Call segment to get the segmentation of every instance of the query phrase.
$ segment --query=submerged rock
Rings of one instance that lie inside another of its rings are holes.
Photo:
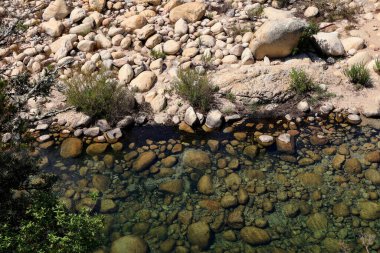
[[[306,222],[307,227],[312,231],[315,232],[320,231],[324,231],[326,230],[328,225],[328,221],[325,214],[320,213],[316,213],[311,215],[310,215]]]
[[[195,149],[189,149],[184,152],[183,159],[183,164],[186,166],[196,169],[200,170],[204,170],[210,168],[211,166],[211,161],[209,155],[209,154],[204,151]]]
[[[361,201],[363,202],[359,202],[358,204],[360,211],[360,218],[367,220],[375,220],[380,218],[380,203],[369,201]]]
[[[155,153],[152,151],[148,151],[143,153],[142,153],[133,164],[132,168],[134,169],[132,170],[139,172],[144,170],[150,167],[155,161],[157,157]]]
[[[88,155],[93,156],[98,155],[104,153],[107,148],[109,144],[107,143],[94,143],[92,144],[91,144],[87,147],[86,152]]]
[[[131,235],[130,235],[119,238],[112,243],[111,249],[111,253],[124,253],[128,252],[139,253],[147,253],[148,251],[148,246],[146,242],[142,239],[139,237]]]
[[[271,240],[270,236],[265,230],[251,226],[247,226],[247,227],[242,228],[240,232],[240,235],[243,241],[250,244],[255,246],[257,245],[261,245],[268,244]]]
[[[199,192],[206,195],[210,195],[214,192],[212,180],[211,176],[207,175],[203,175],[198,182],[198,183],[197,187]]]
[[[160,184],[159,186],[159,190],[168,193],[175,194],[179,194],[183,192],[184,188],[184,183],[182,179],[174,179],[176,180],[171,180]]]
[[[62,142],[61,147],[60,153],[61,157],[66,158],[71,158],[79,156],[81,154],[83,146],[83,142],[80,139],[76,138],[67,138]]]
[[[201,249],[207,249],[209,245],[211,237],[211,232],[210,228],[208,224],[204,222],[199,222],[191,224],[188,228],[187,235],[190,243],[197,246]]]

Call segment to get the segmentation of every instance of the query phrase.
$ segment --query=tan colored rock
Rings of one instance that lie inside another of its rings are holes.
[[[347,52],[352,49],[359,50],[364,48],[365,44],[364,39],[363,39],[359,37],[349,37],[345,39],[342,39],[341,41],[343,46],[346,52]]]
[[[55,1],[50,3],[48,7],[44,11],[42,16],[43,20],[47,21],[51,19],[52,18],[59,20],[63,19],[70,14],[70,11],[67,5],[65,0],[55,0]]]
[[[257,245],[261,245],[268,244],[271,240],[270,236],[265,230],[251,226],[247,226],[247,227],[242,228],[240,232],[240,235],[243,241],[250,244],[255,246]]]
[[[87,147],[86,152],[88,155],[93,156],[98,155],[104,153],[104,152],[107,148],[108,147],[108,143],[95,143],[91,144]]]
[[[64,29],[62,22],[58,21],[54,18],[51,18],[50,20],[41,24],[41,27],[44,32],[50,36],[55,37],[60,37]]]
[[[376,185],[380,185],[380,172],[378,170],[374,169],[369,169],[367,170],[366,170],[364,174],[366,179],[370,181],[371,183],[372,181],[372,184]]]
[[[256,60],[262,60],[266,56],[270,58],[274,58],[285,57],[291,54],[292,50],[297,46],[303,30],[306,26],[306,22],[299,19],[293,18],[289,18],[285,19],[277,20],[272,20],[268,21],[261,26],[255,33],[255,38],[251,42],[249,46]]]
[[[134,0],[133,2],[137,4],[148,4],[156,6],[161,4],[161,0]]]
[[[171,11],[174,8],[180,5],[181,3],[181,1],[179,0],[169,0],[165,5],[164,7],[164,11],[167,13]]]
[[[209,156],[205,151],[194,149],[189,149],[184,152],[183,159],[183,163],[184,165],[192,168],[201,170],[205,170],[211,167],[211,160]]]
[[[361,64],[365,65],[371,61],[372,59],[372,54],[368,51],[363,51],[356,53],[354,56],[347,60],[347,63],[351,66],[357,64]]]
[[[101,13],[103,9],[104,9],[106,4],[106,0],[89,0],[88,3],[89,1],[89,6],[91,10],[96,11],[100,13]]]
[[[208,248],[210,242],[211,236],[211,232],[210,228],[208,224],[204,222],[199,222],[191,224],[188,228],[187,235],[187,236],[190,243],[197,246],[201,249],[205,249]]]
[[[365,156],[365,158],[366,160],[372,163],[380,163],[380,151],[373,151],[369,153]]]
[[[362,169],[360,161],[356,158],[351,158],[345,161],[344,168],[346,172],[346,173],[351,174],[357,174],[361,173]]]
[[[141,73],[135,78],[130,82],[130,86],[135,89],[136,89],[137,92],[146,92],[150,90],[153,86],[157,79],[157,77],[154,73],[154,72],[149,71],[145,71]]]
[[[199,192],[206,195],[210,195],[213,194],[214,191],[213,186],[212,179],[210,175],[203,175],[198,182],[198,183],[197,187]]]
[[[129,17],[126,19],[121,23],[121,27],[125,28],[126,31],[133,31],[137,29],[139,29],[143,27],[147,24],[147,22],[146,18],[140,15],[135,15],[130,17]]]
[[[167,40],[163,45],[163,52],[166,54],[170,55],[174,55],[179,51],[181,47],[180,43],[174,40]]]
[[[147,253],[148,251],[148,246],[146,242],[142,239],[139,237],[131,235],[129,235],[120,238],[112,242],[111,251],[110,253],[124,253],[128,252],[135,253]]]
[[[71,158],[79,156],[81,154],[83,146],[83,142],[80,139],[76,138],[67,138],[62,142],[61,147],[60,153],[61,157],[66,158]]]
[[[184,183],[182,179],[173,179],[175,180],[170,180],[166,182],[160,184],[158,189],[161,191],[168,193],[175,194],[179,194],[183,192],[184,188]]]
[[[141,154],[140,155],[135,162],[134,162],[132,167],[134,171],[138,171],[139,172],[148,168],[154,163],[157,157],[155,153],[152,151],[148,151]]]
[[[206,10],[206,5],[202,3],[196,2],[188,2],[190,3],[185,3],[178,6],[172,9],[170,12],[169,19],[170,17],[171,22],[175,22],[181,18],[190,23],[193,23],[200,20],[205,14]]]

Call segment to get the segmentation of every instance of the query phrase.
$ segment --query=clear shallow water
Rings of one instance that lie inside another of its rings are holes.
[[[48,159],[45,169],[61,176],[54,189],[72,210],[87,207],[95,213],[101,213],[105,216],[109,247],[114,239],[127,235],[135,235],[146,241],[151,252],[343,252],[361,252],[365,250],[362,244],[367,244],[369,252],[377,252],[380,248],[380,210],[378,173],[380,169],[378,163],[368,161],[368,153],[380,150],[380,134],[378,130],[339,123],[332,119],[297,124],[296,154],[285,154],[277,151],[276,144],[266,147],[261,146],[254,137],[264,133],[276,136],[290,129],[286,120],[254,122],[253,127],[244,123],[233,126],[230,133],[217,132],[209,133],[198,132],[193,135],[180,133],[174,127],[137,127],[125,133],[120,141],[123,145],[122,151],[114,151],[110,145],[104,153],[93,157],[86,155],[73,159],[63,159],[59,157],[59,148],[55,147],[45,153]],[[136,156],[148,151],[153,152],[158,156],[142,170],[137,173]],[[259,148],[256,156],[243,151],[252,144]],[[184,157],[191,150],[201,150],[201,155],[191,159]],[[313,145],[317,134],[325,137],[324,145]],[[203,162],[205,155],[210,161]]]

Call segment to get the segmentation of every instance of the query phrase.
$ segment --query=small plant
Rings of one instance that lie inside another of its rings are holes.
[[[235,102],[236,101],[236,97],[234,93],[233,95],[233,93],[229,91],[229,92],[226,93],[226,99],[227,99],[232,102]]]
[[[247,11],[246,10],[247,15],[250,20],[255,20],[263,14],[264,8],[261,4],[258,8],[252,8]]]
[[[112,122],[118,120],[131,112],[135,104],[134,98],[130,91],[128,91],[125,87],[119,86],[116,80],[111,77],[109,72],[102,70],[98,73],[88,74],[78,74],[69,79],[65,82],[67,86],[66,94],[68,103],[76,107],[88,115],[95,118],[103,118],[103,117]]]
[[[24,32],[28,30],[28,26],[23,24],[21,21],[19,21],[16,23],[15,30],[20,32]]]
[[[162,58],[160,59],[164,59],[166,58],[166,54],[163,52],[159,50],[156,50],[152,49],[150,53],[151,57],[155,59],[156,60]]]
[[[365,64],[355,64],[350,67],[344,70],[344,73],[354,85],[358,88],[367,87],[371,87],[372,83],[371,82],[370,74],[368,70],[364,65]]]
[[[179,95],[188,100],[191,105],[204,111],[209,109],[212,101],[213,101],[213,95],[216,90],[210,82],[207,74],[201,74],[194,69],[179,69],[177,76],[177,80],[175,80],[174,85],[175,89]]]
[[[311,78],[308,76],[304,70],[298,70],[294,68],[293,67],[290,73],[291,83],[290,88],[298,94],[304,94],[308,92],[312,91],[315,89],[315,85]]]
[[[380,74],[380,60],[377,58],[374,63],[374,64],[373,68],[376,73]]]
[[[297,46],[293,51],[293,55],[297,53],[302,52],[312,51],[314,48],[314,46],[315,44],[312,36],[320,31],[318,23],[312,22],[308,24],[308,25],[303,31],[300,38],[299,42]]]

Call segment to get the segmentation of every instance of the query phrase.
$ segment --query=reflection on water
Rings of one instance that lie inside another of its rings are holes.
[[[366,127],[360,127],[328,119],[312,122],[290,123],[285,120],[237,124],[217,132],[210,133],[182,134],[172,127],[137,127],[125,133],[120,142],[108,145],[104,152],[93,147],[91,154],[102,153],[94,156],[84,155],[75,159],[63,159],[59,157],[59,149],[46,152],[49,161],[44,169],[61,175],[55,188],[66,205],[73,210],[88,207],[95,213],[104,213],[109,242],[107,251],[113,243],[111,253],[119,253],[121,248],[135,247],[136,252],[146,252],[145,241],[151,252],[376,252],[380,249],[380,167],[380,131]],[[131,234],[138,237],[123,237]]]

